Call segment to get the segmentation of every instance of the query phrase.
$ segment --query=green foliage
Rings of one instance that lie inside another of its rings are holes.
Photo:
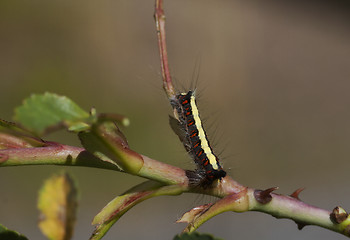
[[[9,240],[29,240],[24,236],[22,235],[17,232],[10,230],[4,226],[0,224],[0,239]]]
[[[88,127],[87,122],[91,122],[90,114],[82,109],[70,99],[64,96],[60,96],[55,94],[46,92],[45,94],[34,94],[24,100],[23,104],[15,109],[15,114],[14,119],[30,130],[40,135],[50,128],[57,125],[62,124],[72,131],[79,131]]]
[[[221,240],[223,239],[217,238],[209,234],[202,234],[197,232],[193,232],[191,233],[184,233],[180,235],[176,235],[173,239],[174,240]]]

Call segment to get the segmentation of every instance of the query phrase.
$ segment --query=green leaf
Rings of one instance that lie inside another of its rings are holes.
[[[24,100],[23,104],[15,109],[15,114],[14,119],[28,129],[33,131],[38,134],[43,134],[44,131],[59,124],[66,126],[73,131],[79,131],[88,127],[86,122],[90,122],[90,114],[79,107],[79,106],[70,99],[64,96],[60,96],[56,94],[46,92],[45,94],[34,94]]]
[[[39,193],[38,206],[40,213],[39,227],[44,235],[51,240],[67,240],[71,239],[76,218],[77,202],[77,190],[73,181],[69,175],[62,173],[64,174],[55,175],[45,181],[45,182]]]
[[[197,232],[193,232],[191,233],[184,233],[180,235],[176,235],[173,239],[174,240],[221,240],[223,239],[217,238],[209,234],[202,234]]]
[[[0,224],[0,239],[9,240],[29,240],[26,237],[20,234],[19,233],[8,229],[4,226]]]

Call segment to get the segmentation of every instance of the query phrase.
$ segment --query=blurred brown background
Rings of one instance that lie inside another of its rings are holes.
[[[279,193],[288,194],[301,186],[307,189],[300,195],[304,201],[330,210],[338,204],[350,211],[349,169],[350,165],[350,60],[350,9],[346,1],[280,1],[208,0],[174,1],[165,1],[169,54],[172,73],[178,84],[187,87],[194,81],[193,73],[199,64],[199,106],[216,150],[222,153],[224,167],[241,183],[256,188],[280,187]],[[132,125],[124,131],[132,148],[155,159],[187,168],[193,167],[177,138],[168,125],[169,104],[161,87],[159,60],[153,13],[154,0],[90,1],[53,1],[34,0],[30,1],[6,0],[0,2],[0,84],[1,118],[11,120],[14,108],[32,93],[54,92],[71,98],[87,110],[93,106],[100,112],[114,112],[128,115]],[[44,240],[36,225],[37,219],[36,200],[38,190],[43,180],[63,167],[25,167],[0,168],[0,223],[26,235],[31,239]],[[173,223],[184,212],[194,206],[214,199],[187,194],[175,197],[162,197],[149,200],[132,209],[114,226],[105,239],[170,239],[185,226]],[[227,239],[344,239],[343,236],[315,227],[307,227],[300,232],[291,220],[277,220],[267,215],[252,212],[243,214],[227,213],[214,218],[199,229]],[[88,239],[93,229],[90,224],[94,215],[111,199],[142,180],[138,177],[107,171],[83,168],[65,168],[77,179],[80,190],[80,206],[74,239]],[[74,135],[64,132],[51,135],[45,139],[80,145]]]

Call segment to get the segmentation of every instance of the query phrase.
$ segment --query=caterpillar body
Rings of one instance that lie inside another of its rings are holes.
[[[192,185],[199,185],[203,187],[210,187],[216,180],[220,180],[227,175],[221,166],[218,158],[214,153],[210,145],[205,131],[200,118],[199,111],[196,104],[195,93],[193,90],[186,93],[180,93],[176,95],[176,99],[171,100],[171,103],[174,109],[174,113],[176,118],[170,117],[170,124],[175,133],[178,135],[188,153],[194,161],[197,167],[196,171],[188,171],[187,174]]]

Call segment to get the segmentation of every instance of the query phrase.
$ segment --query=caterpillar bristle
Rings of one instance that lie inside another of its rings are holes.
[[[194,161],[197,167],[195,171],[187,171],[188,176],[191,186],[200,186],[206,188],[212,185],[216,180],[220,180],[226,176],[226,172],[222,169],[217,156],[214,153],[210,145],[199,115],[199,111],[196,105],[195,94],[194,90],[186,93],[180,93],[176,95],[176,99],[171,99],[171,105],[173,106],[175,118],[170,117],[169,121],[172,128],[183,144],[186,150]]]

